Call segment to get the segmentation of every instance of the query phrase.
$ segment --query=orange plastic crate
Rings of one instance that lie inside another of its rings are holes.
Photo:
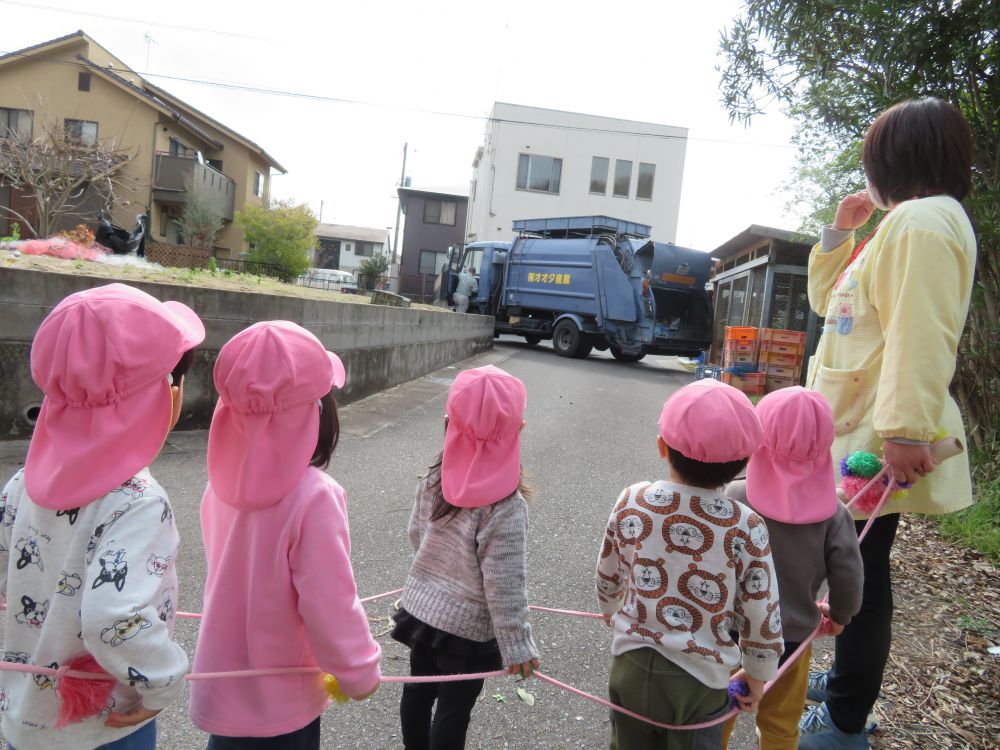
[[[761,340],[760,345],[760,349],[761,353],[769,352],[794,355],[802,357],[805,351],[805,343],[797,344],[783,342],[779,342],[768,340]]]
[[[735,364],[741,364],[756,363],[757,359],[755,353],[731,353],[726,350],[724,357],[724,365]]]
[[[737,326],[725,326],[725,339],[728,341],[756,341],[758,333],[757,329],[753,327]]]
[[[766,371],[767,375],[782,378],[789,378],[798,381],[801,374],[801,366],[791,367],[776,365],[766,365]]]
[[[802,359],[801,355],[780,353],[769,351],[763,352],[760,356],[760,362],[763,364],[784,366],[794,368],[801,367]]]
[[[763,394],[766,380],[766,374],[762,372],[744,373],[740,374],[727,372],[723,372],[723,382],[733,386],[748,394]]]
[[[768,375],[765,381],[765,392],[770,393],[779,389],[799,385],[798,378],[786,377],[780,377]]]
[[[724,348],[726,353],[752,354],[756,352],[756,341],[728,340],[724,342]]]
[[[760,332],[760,339],[763,341],[769,341],[782,343],[801,344],[805,344],[806,340],[806,332],[797,331],[785,329],[778,329],[762,328]]]

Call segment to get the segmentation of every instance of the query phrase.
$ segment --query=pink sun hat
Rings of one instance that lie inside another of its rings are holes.
[[[204,324],[190,308],[180,302],[163,302],[135,288],[117,283],[76,293],[62,300],[42,322],[31,347],[31,373],[44,398],[25,462],[25,486],[31,500],[44,508],[63,510],[78,507],[102,497],[150,464],[159,452],[168,432],[172,405],[169,376],[185,352],[198,346],[205,338]]]
[[[754,508],[767,517],[784,523],[797,524],[815,523],[832,517],[837,509],[836,481],[831,451],[835,433],[832,410],[825,397],[818,393],[798,386],[778,390],[764,397],[756,406],[764,431],[762,447],[751,457],[747,470],[747,496]]]
[[[213,491],[224,503],[253,510],[271,507],[288,494],[301,479],[308,467],[317,445],[320,409],[317,400],[334,388],[342,388],[346,379],[344,366],[337,355],[327,350],[315,335],[294,323],[286,321],[268,321],[255,324],[234,336],[219,352],[214,371],[214,382],[220,397],[211,424],[208,445],[208,475]]]
[[[736,388],[707,377],[683,387],[671,395],[664,404],[658,424],[660,434],[666,444],[691,459],[711,463],[723,463],[747,458],[759,447],[762,437],[760,422],[747,396]]]
[[[442,463],[442,492],[445,500],[455,507],[472,508],[488,505],[511,496],[520,484],[520,438],[527,398],[525,386],[522,381],[493,365],[462,371],[451,386],[447,404],[448,421]]]

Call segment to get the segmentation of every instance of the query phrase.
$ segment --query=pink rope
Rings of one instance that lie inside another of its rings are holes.
[[[541,606],[529,605],[529,609],[535,611],[559,614],[563,614],[572,616],[599,620],[603,620],[603,615],[596,613],[564,609],[552,608]]]
[[[704,729],[723,723],[740,713],[739,709],[733,708],[725,714],[709,721],[684,725],[672,725],[653,720],[560,681],[542,672],[534,671],[535,677],[564,691],[621,714],[663,729],[688,731]],[[318,674],[324,671],[316,667],[281,667],[247,670],[195,673],[184,676],[188,680],[199,680],[292,674]],[[383,676],[380,682],[405,684],[475,680],[506,676],[508,672],[502,670],[497,671],[449,675],[419,676]],[[44,675],[61,679],[66,676],[84,679],[108,680],[111,676],[61,668],[57,669],[33,665],[0,662],[0,670]],[[765,693],[775,684],[804,652],[825,625],[821,622],[779,669],[774,678],[765,685]],[[880,500],[872,512],[859,537],[859,541],[863,540],[896,486],[895,478],[889,481]],[[604,619],[602,614],[530,605],[531,610],[591,619]],[[846,505],[850,506],[891,470],[887,465]],[[363,604],[402,593],[402,588],[360,599]],[[177,612],[177,618],[200,619],[201,613]]]

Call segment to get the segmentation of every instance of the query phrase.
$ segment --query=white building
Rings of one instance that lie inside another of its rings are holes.
[[[677,227],[681,186],[688,131],[684,128],[496,102],[486,128],[485,143],[476,151],[467,227],[467,241],[508,240],[512,238],[512,222],[517,219],[602,215],[652,225],[652,239],[674,243]]]
[[[388,258],[387,244],[388,230],[375,228],[320,223],[314,233],[318,239],[311,263],[312,267],[345,270],[354,274],[365,259],[377,255],[384,255]]]

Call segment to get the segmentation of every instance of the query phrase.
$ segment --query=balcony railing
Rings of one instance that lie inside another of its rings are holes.
[[[206,163],[199,162],[196,158],[159,153],[156,155],[153,179],[153,200],[165,204],[182,204],[186,202],[187,187],[189,184],[204,194],[226,220],[233,221],[234,213],[236,186],[234,181]]]

